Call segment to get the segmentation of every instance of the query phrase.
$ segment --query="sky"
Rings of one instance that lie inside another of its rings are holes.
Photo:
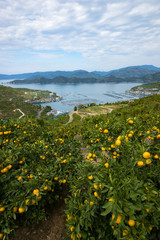
[[[160,67],[160,0],[66,0],[6,0],[0,0],[0,74],[7,74],[42,71],[71,70],[83,69],[89,71],[107,71],[129,66],[142,65],[148,64]]]

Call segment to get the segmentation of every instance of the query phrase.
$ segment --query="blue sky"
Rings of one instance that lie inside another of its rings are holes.
[[[86,0],[35,0],[0,0],[0,73],[6,74],[41,71],[70,70],[82,69],[90,71],[96,70],[107,71],[128,66],[151,64],[160,67],[160,0]]]

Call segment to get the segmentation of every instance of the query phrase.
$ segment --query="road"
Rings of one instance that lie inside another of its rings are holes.
[[[12,111],[15,111],[13,112],[18,111],[22,114],[19,118],[19,119],[25,116],[25,115],[20,109],[16,109]]]

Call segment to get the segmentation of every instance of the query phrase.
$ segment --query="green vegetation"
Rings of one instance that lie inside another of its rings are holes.
[[[23,114],[18,110],[15,109],[19,109],[27,116],[36,117],[38,113],[41,109],[41,106],[37,104],[32,104],[29,102],[33,102],[37,100],[48,99],[57,97],[56,96],[56,94],[48,91],[44,91],[34,90],[22,88],[14,88],[2,86],[0,84],[0,97],[1,95],[0,102],[0,118],[7,119],[20,117]],[[45,115],[51,109],[47,106],[42,113]]]
[[[137,86],[132,88],[131,90],[136,90],[140,87],[144,89],[151,89],[155,88],[159,90],[160,90],[160,82],[157,82],[153,83],[143,84],[139,86]]]
[[[1,94],[0,103],[0,118],[7,119],[13,118],[17,118],[21,116],[23,114],[19,111],[15,109],[21,109],[21,111],[23,111],[25,115],[36,117],[38,112],[39,110],[40,112],[41,106],[37,105],[33,105],[30,103],[24,102],[24,100],[22,92],[17,89],[15,89],[8,87],[0,86],[0,96]],[[12,111],[15,110],[17,111]]]
[[[7,237],[18,226],[24,224],[32,225],[45,218],[45,210],[49,202],[53,204],[58,200],[63,187],[69,190],[69,194],[66,199],[66,223],[68,230],[68,240],[98,240],[129,239],[133,240],[138,239],[144,240],[159,239],[160,235],[160,178],[160,116],[159,112],[160,106],[160,94],[136,100],[121,107],[119,103],[111,113],[85,117],[81,121],[77,114],[73,115],[74,122],[64,125],[69,119],[68,114],[51,120],[37,119],[26,117],[22,119],[5,121],[1,120],[0,125],[0,188],[1,192],[0,201],[0,239]],[[108,106],[98,106],[103,108]]]
[[[40,100],[46,98],[55,97],[57,96],[56,93],[53,93],[48,91],[34,90],[26,88],[20,88],[16,89],[16,88],[7,87],[0,85],[0,89],[1,97],[4,98],[4,97],[11,100],[12,97],[13,101],[15,99],[22,98],[25,102],[26,100],[29,101]]]
[[[52,125],[53,123],[54,127],[55,128],[61,127],[61,126],[66,124],[69,120],[69,115],[67,114],[59,116],[55,118],[53,119],[55,120],[50,120],[50,124]]]
[[[72,127],[74,125],[78,125],[76,126],[81,125],[81,118],[79,114],[74,113],[73,115],[73,119],[71,123]]]

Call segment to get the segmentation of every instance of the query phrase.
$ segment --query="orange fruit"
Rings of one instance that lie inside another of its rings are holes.
[[[8,164],[8,169],[11,169],[12,167],[11,163],[9,166]]]
[[[94,196],[97,197],[98,197],[98,193],[96,192],[94,192]]]
[[[148,152],[144,152],[143,154],[143,158],[147,159],[150,158],[150,153]]]
[[[137,164],[139,166],[143,166],[144,165],[143,161],[138,161]]]
[[[126,236],[128,233],[127,229],[126,231],[125,229],[122,233],[122,236]]]
[[[17,212],[18,208],[16,207],[14,207],[13,210],[14,213]]]
[[[25,202],[26,205],[29,205],[29,199],[26,199]]]
[[[72,232],[74,228],[74,226],[71,226],[70,231]]]
[[[1,232],[0,234],[0,239],[2,239],[3,238],[3,234]]]
[[[114,198],[111,198],[107,201],[112,202],[116,201],[115,200]]]
[[[37,195],[39,192],[38,188],[37,190],[36,188],[33,192],[34,195]]]
[[[128,221],[128,225],[132,227],[133,226],[135,225],[135,221],[131,219]]]
[[[22,207],[18,209],[19,214],[20,213],[22,213],[26,210]]]
[[[94,179],[93,178],[93,176],[91,175],[87,178],[90,180]]]
[[[151,162],[151,159],[148,159],[146,160],[146,164],[149,164],[147,165],[151,164],[152,160]]]
[[[121,215],[118,215],[117,219],[116,219],[115,223],[120,224],[121,223],[121,219],[122,219]]]
[[[105,128],[104,133],[108,133],[108,130],[106,129]]]
[[[105,163],[105,167],[108,168],[109,167],[109,163]]]
[[[121,145],[121,141],[120,140],[116,140],[115,144],[116,146],[120,146]]]
[[[133,120],[129,120],[129,124],[133,124]]]
[[[5,210],[5,208],[4,207],[0,207],[0,212],[6,211]]]

